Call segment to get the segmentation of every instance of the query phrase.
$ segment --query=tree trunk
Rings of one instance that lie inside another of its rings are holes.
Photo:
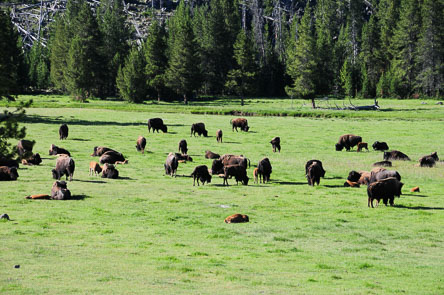
[[[313,97],[311,100],[313,110],[314,109],[316,108],[315,102],[315,100]]]
[[[245,97],[241,96],[241,106],[244,106],[244,98]]]
[[[187,95],[185,93],[184,96],[184,104],[187,105],[188,103],[187,99]]]

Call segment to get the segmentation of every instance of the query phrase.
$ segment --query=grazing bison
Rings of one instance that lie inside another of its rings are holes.
[[[146,138],[142,136],[139,136],[137,140],[136,147],[137,151],[141,151],[142,153],[143,155],[144,153],[144,152],[146,145]]]
[[[12,181],[17,180],[17,179],[19,176],[17,170],[18,169],[14,167],[0,166],[0,181]]]
[[[205,165],[200,165],[196,167],[195,168],[191,175],[193,178],[193,186],[195,186],[195,182],[197,178],[198,187],[199,185],[199,180],[201,181],[204,186],[205,182],[210,183],[211,183],[212,176],[209,174],[208,167]]]
[[[258,168],[255,168],[253,171],[254,183],[258,183]]]
[[[371,183],[382,180],[388,178],[393,177],[397,179],[399,181],[401,181],[401,177],[399,173],[397,171],[391,170],[387,170],[382,168],[380,171],[372,171],[370,175],[370,183]]]
[[[308,183],[310,186],[314,186],[315,182],[318,186],[320,182],[320,178],[321,178],[323,174],[323,170],[322,166],[319,162],[315,161],[310,165],[308,166],[307,173],[306,175]]]
[[[210,159],[219,159],[220,157],[220,155],[216,153],[210,152],[212,151],[207,150],[206,152],[205,150],[205,158]]]
[[[188,162],[186,161],[192,162],[193,160],[191,156],[185,154],[185,155],[179,153],[175,153],[175,155],[176,159],[180,162]]]
[[[66,175],[66,179],[70,178],[70,181],[72,181],[75,168],[75,164],[74,160],[70,157],[66,155],[62,155],[57,158],[56,165],[55,169],[52,169],[53,178],[59,180],[64,175]]]
[[[376,162],[372,165],[375,166],[381,166],[388,167],[392,167],[392,162],[390,161],[379,161],[381,162]]]
[[[65,149],[57,146],[53,144],[51,144],[49,151],[49,155],[54,155],[65,154],[69,156],[71,156],[69,152]]]
[[[180,140],[179,145],[179,149],[178,147],[179,152],[180,152],[184,155],[186,155],[188,150],[187,145],[187,141],[185,139],[181,139],[183,140]]]
[[[259,161],[257,168],[258,170],[259,182],[265,183],[270,181],[270,176],[272,172],[272,167],[270,162],[268,158],[263,158],[263,159]]]
[[[167,133],[167,126],[165,125],[164,124],[162,119],[160,118],[152,118],[148,120],[148,129],[149,133],[152,127],[153,130],[153,134],[156,130],[158,133],[160,129],[163,133]]]
[[[113,164],[110,164],[106,163],[103,165],[102,176],[100,177],[104,178],[108,178],[117,179],[119,176],[119,172],[115,167]]]
[[[173,176],[175,174],[176,174],[178,166],[178,160],[175,154],[173,153],[169,153],[169,154],[164,165],[165,170],[165,174]]]
[[[364,142],[359,142],[357,146],[357,152],[363,151],[361,150],[365,148],[368,152],[368,144]]]
[[[280,137],[275,137],[269,142],[272,144],[273,152],[276,152],[276,148],[280,153],[281,148],[280,143]]]
[[[248,132],[249,130],[248,122],[247,119],[243,118],[238,118],[230,120],[230,122],[232,125],[232,131],[236,130],[237,133],[238,129],[236,128],[240,128],[242,132],[243,131]]]
[[[218,131],[217,129],[216,136],[217,142],[223,143],[222,142],[222,138],[223,134],[221,129],[219,129]]]
[[[393,177],[370,183],[367,188],[368,200],[368,206],[374,208],[373,204],[373,200],[377,200],[377,207],[381,199],[383,199],[384,204],[387,205],[387,201],[390,201],[390,205],[393,206],[394,204],[394,197],[397,196],[399,197],[402,193],[401,191],[403,183]]]
[[[100,157],[99,162],[102,164],[108,163],[109,164],[114,164],[119,161],[125,163],[125,161],[126,161],[124,157],[121,153],[114,151],[107,151]]]
[[[102,171],[102,167],[99,165],[100,164],[94,161],[91,161],[89,165],[89,175],[94,175],[92,174],[96,175],[100,174]]]
[[[226,224],[227,223],[240,223],[249,222],[249,217],[246,215],[239,214],[236,214],[229,216],[224,220]]]
[[[215,159],[213,162],[211,172],[212,170],[212,174],[220,174],[224,173],[223,170],[224,166],[233,165],[240,165],[246,169],[250,166],[250,162],[249,159],[242,156],[228,155],[222,155],[219,159]]]
[[[34,145],[35,145],[35,141],[34,140],[32,141],[22,139],[21,141],[20,139],[17,145],[17,151],[20,157],[25,157],[32,154],[32,150]]]
[[[107,147],[97,146],[93,148],[95,149],[94,150],[92,154],[90,155],[92,156],[96,156],[100,157],[101,156],[105,153],[109,151],[113,151],[116,152],[116,151],[112,149]]]
[[[9,159],[4,157],[0,157],[0,166],[14,167],[18,169],[19,167],[19,161],[17,160]]]
[[[335,145],[336,149],[336,151],[342,151],[343,148],[346,147],[344,148],[348,151],[355,146],[360,142],[362,142],[362,137],[351,134],[348,134],[340,136],[338,143]]]
[[[59,132],[60,140],[66,139],[68,136],[69,129],[68,128],[67,124],[62,124],[59,129]]]
[[[65,200],[71,198],[71,194],[69,190],[67,188],[67,183],[64,181],[55,181],[53,185],[51,191],[51,199],[58,200]]]
[[[249,180],[245,167],[238,165],[227,165],[229,166],[224,166],[223,170],[224,172],[224,179],[223,184],[228,186],[228,178],[230,178],[234,176],[237,184],[240,180],[244,185],[248,185]]]
[[[25,165],[39,165],[42,161],[40,155],[37,153],[25,159],[22,159],[22,164]]]
[[[419,159],[420,166],[423,167],[431,167],[435,166],[436,162],[439,161],[439,156],[438,158],[437,152],[435,152],[429,155],[424,156]]]
[[[317,160],[310,160],[306,163],[305,168],[305,174],[308,175],[308,168],[315,162],[317,162],[321,169],[321,173],[320,177],[325,177],[325,175],[326,171],[324,169],[321,161]]]
[[[383,159],[387,161],[390,160],[406,160],[410,161],[410,158],[405,154],[399,151],[395,150],[388,152],[384,152],[384,154]]]
[[[195,136],[196,132],[199,136],[204,135],[202,136],[206,137],[208,136],[208,132],[205,128],[205,124],[201,122],[200,123],[196,123],[192,124],[191,129],[191,136],[193,135]]]
[[[372,146],[374,150],[383,151],[388,150],[389,148],[386,142],[383,142],[375,141]]]

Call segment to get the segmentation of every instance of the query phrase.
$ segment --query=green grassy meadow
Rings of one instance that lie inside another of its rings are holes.
[[[49,107],[43,98],[37,98],[22,124],[27,127],[27,139],[37,140],[33,150],[44,158],[41,166],[20,166],[18,182],[0,182],[0,213],[7,213],[12,221],[0,221],[0,294],[258,294],[444,294],[444,162],[431,169],[418,167],[418,158],[435,151],[444,159],[444,108],[429,100],[425,106],[418,101],[380,101],[380,105],[388,105],[391,111],[365,112],[316,110],[325,118],[293,116],[248,116],[251,133],[232,132],[230,122],[235,116],[209,115],[212,110],[254,110],[265,113],[289,109],[290,100],[250,100],[243,109],[229,100],[219,107],[216,101],[207,106],[168,104],[126,105],[120,101],[101,108],[102,100],[82,105],[64,100]],[[381,152],[336,152],[334,146],[340,135],[347,133],[359,134],[370,146],[375,140],[387,141],[391,149],[398,149],[410,156],[412,162],[394,161],[394,167],[402,176],[404,194],[395,200],[396,207],[367,208],[366,188],[344,188],[343,184],[350,170],[370,170],[372,163],[383,160]],[[222,187],[223,178],[214,177],[209,185],[193,187],[192,178],[187,177],[197,165],[211,166],[211,160],[203,158],[205,150],[221,153],[243,154],[251,160],[250,177],[257,161],[268,156],[274,169],[269,184],[238,185],[231,179],[229,187]],[[53,181],[51,173],[56,157],[47,155],[51,143],[69,149],[76,163],[75,180],[67,184],[75,199],[62,201],[24,199],[26,195],[50,192]],[[124,153],[130,164],[117,166],[121,179],[106,179],[88,175],[89,162],[98,159],[89,156],[97,145],[110,147]],[[163,165],[168,152],[177,152],[180,139],[186,139],[193,162],[179,164],[178,177],[165,176]],[[321,160],[327,173],[318,187],[308,187],[304,173],[304,164],[311,159]],[[147,133],[146,119],[160,116],[168,126],[169,133]],[[204,121],[211,137],[190,137],[190,124]],[[224,218],[235,213],[248,214],[251,222],[243,224],[224,224]],[[147,152],[143,155],[135,150],[138,135],[147,137]],[[269,142],[273,136],[281,136],[282,153],[273,153]],[[58,128],[64,122],[70,127],[68,140],[59,141]],[[223,144],[217,144],[215,135],[217,129],[224,130]],[[409,192],[414,185],[420,187],[420,193]],[[361,106],[371,101],[357,101]]]

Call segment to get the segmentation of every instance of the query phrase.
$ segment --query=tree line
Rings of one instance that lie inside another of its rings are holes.
[[[7,94],[13,94],[31,88],[40,89],[53,88],[81,100],[91,97],[119,96],[131,102],[139,102],[149,99],[172,99],[180,97],[185,102],[197,95],[278,96],[288,95],[297,98],[313,98],[320,95],[338,94],[350,97],[388,97],[403,98],[423,96],[430,97],[442,97],[444,74],[443,58],[444,54],[444,4],[442,0],[308,0],[292,1],[292,9],[288,10],[288,2],[277,0],[252,0],[247,3],[236,0],[182,1],[169,19],[164,22],[153,18],[146,40],[131,41],[132,34],[121,1],[103,0],[94,9],[84,0],[68,0],[66,12],[53,23],[47,48],[37,42],[29,51],[24,52],[14,39],[2,39],[2,43],[9,44],[0,55],[15,47],[16,53],[8,53],[15,65],[6,68],[15,79],[14,87]],[[6,19],[8,14],[2,14],[1,18]]]

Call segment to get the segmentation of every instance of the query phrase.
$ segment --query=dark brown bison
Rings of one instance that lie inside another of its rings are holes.
[[[368,202],[368,206],[374,208],[373,201],[376,200],[378,206],[381,199],[383,199],[384,204],[387,205],[388,200],[391,206],[395,205],[394,204],[394,198],[395,196],[399,197],[402,193],[401,191],[403,183],[393,177],[370,183],[367,188]]]
[[[321,169],[321,173],[320,177],[325,177],[325,175],[326,171],[324,170],[322,162],[319,160],[311,160],[307,161],[307,162],[305,166],[305,174],[308,175],[308,168],[315,162],[317,162]]]
[[[51,144],[49,151],[49,155],[54,155],[65,154],[69,156],[71,156],[69,152],[65,149],[57,146],[53,144]]]
[[[143,155],[144,153],[144,152],[146,145],[146,138],[142,136],[139,136],[136,143],[136,147],[137,151],[141,151],[142,153]]]
[[[101,156],[105,153],[109,151],[113,151],[116,152],[116,151],[112,149],[107,147],[97,146],[93,148],[95,149],[94,150],[92,154],[90,155],[92,156],[96,156],[100,157]]]
[[[53,185],[51,191],[51,199],[56,200],[64,200],[69,199],[71,198],[71,194],[69,190],[67,188],[67,183],[64,181],[55,181]]]
[[[188,150],[187,145],[187,141],[185,139],[181,139],[183,140],[180,140],[179,145],[179,149],[178,147],[179,152],[180,152],[184,155],[186,155]]]
[[[4,157],[0,157],[0,166],[14,167],[18,169],[19,167],[19,161],[17,160],[9,159]]]
[[[240,223],[249,222],[249,217],[247,215],[237,214],[232,214],[234,215],[229,216],[224,220],[226,224],[227,223]]]
[[[186,155],[179,153],[175,153],[175,155],[176,159],[180,162],[185,162],[190,161],[188,162],[193,162],[193,158],[191,156],[184,154]]]
[[[208,136],[208,132],[205,128],[205,124],[201,122],[200,123],[196,123],[192,124],[191,129],[191,136],[193,135],[195,136],[196,132],[199,136],[204,135],[202,136],[206,137]]]
[[[379,161],[381,162],[376,162],[372,165],[375,166],[381,166],[388,167],[392,167],[392,162],[390,161]]]
[[[233,165],[240,165],[244,167],[246,169],[250,166],[250,162],[249,159],[242,156],[228,155],[224,155],[217,159],[213,160],[212,169],[212,174],[220,174],[224,173],[223,170],[224,166]]]
[[[67,181],[69,175],[70,182],[71,181],[72,181],[75,168],[75,164],[74,160],[70,157],[66,155],[62,155],[57,158],[56,165],[55,169],[52,170],[53,178],[59,180],[64,175],[66,175],[66,179]]]
[[[207,150],[206,152],[205,150],[205,158],[210,159],[219,159],[220,157],[220,155],[216,153],[210,152],[212,151]]]
[[[175,154],[173,153],[169,153],[169,154],[164,165],[165,170],[165,174],[170,175],[172,176],[176,174],[178,166],[178,160]]]
[[[114,164],[117,162],[124,162],[126,161],[124,157],[121,153],[114,151],[107,151],[100,157],[99,162],[102,164],[108,163],[109,164]]]
[[[205,165],[200,165],[196,167],[195,168],[191,175],[193,178],[193,186],[195,186],[195,182],[197,178],[198,187],[199,185],[199,180],[201,181],[204,186],[205,182],[210,183],[211,183],[212,176],[209,174],[208,167]]]
[[[221,129],[219,129],[218,131],[217,129],[216,136],[217,142],[223,143],[222,142],[222,138],[223,134]]]
[[[384,154],[383,159],[387,161],[388,160],[405,160],[410,161],[410,158],[405,154],[399,151],[395,150],[388,152],[384,152]]]
[[[371,183],[382,180],[388,178],[394,177],[395,178],[399,181],[401,181],[401,177],[399,173],[398,172],[393,170],[389,170],[383,169],[384,170],[376,171],[371,171],[370,178],[370,183]]]
[[[270,176],[272,172],[272,167],[269,159],[267,158],[262,158],[264,159],[260,160],[257,167],[258,171],[259,182],[265,183],[270,181]]]
[[[22,139],[21,141],[20,139],[17,145],[17,151],[20,157],[25,157],[31,155],[32,155],[32,151],[34,144],[35,146],[35,142],[34,140],[32,141]]]
[[[119,177],[119,171],[115,168],[116,167],[112,164],[105,163],[103,166],[102,175],[101,177],[103,178],[107,178],[116,179]]]
[[[438,158],[437,152],[435,152],[429,155],[424,156],[419,159],[420,166],[423,167],[431,167],[435,166],[437,161],[439,161],[439,156]]]
[[[236,130],[237,133],[238,129],[236,128],[240,128],[242,132],[243,131],[248,132],[249,130],[248,122],[247,119],[243,118],[238,118],[230,120],[230,122],[232,125],[232,131]]]
[[[347,180],[351,182],[355,182],[361,185],[365,184],[366,185],[370,184],[371,174],[372,172],[375,173],[386,170],[385,168],[377,167],[373,168],[370,172],[368,171],[358,171],[360,172],[354,171],[350,171]],[[344,186],[350,186],[348,185],[344,183]]]
[[[223,171],[224,169],[224,179],[223,184],[228,186],[228,178],[235,177],[236,183],[238,184],[239,180],[244,185],[248,185],[249,180],[245,167],[238,165],[227,165],[229,166],[224,166]]]
[[[383,142],[375,141],[372,146],[374,150],[383,151],[388,150],[389,148],[386,142]]]
[[[89,165],[89,175],[97,175],[101,173],[103,168],[99,165],[100,164],[94,161],[91,161]]]
[[[306,175],[308,183],[310,186],[314,186],[315,182],[318,186],[320,182],[320,180],[321,176],[322,178],[323,170],[322,166],[319,162],[315,161],[310,165],[308,166],[307,173]]]
[[[59,132],[60,140],[66,139],[68,136],[69,129],[68,128],[67,124],[62,124],[59,129]]]
[[[42,161],[42,160],[39,154],[37,153],[31,156],[26,158],[27,159],[22,159],[22,164],[25,165],[39,165]]]
[[[357,152],[359,152],[363,150],[365,148],[368,152],[368,144],[364,142],[359,142],[357,146]]]
[[[269,142],[272,144],[273,152],[276,152],[276,148],[280,153],[281,148],[280,141],[280,137],[275,137]]]
[[[14,167],[0,166],[0,181],[12,181],[17,180],[17,179],[19,176],[17,170],[18,169]]]
[[[152,127],[153,130],[153,134],[156,130],[158,133],[160,129],[163,133],[167,133],[167,126],[165,125],[164,124],[162,119],[160,118],[152,118],[148,120],[148,129],[149,133]]]
[[[351,134],[348,134],[340,136],[338,143],[335,145],[336,149],[336,151],[342,151],[343,147],[344,148],[348,151],[355,146],[360,142],[362,142],[362,137]]]

